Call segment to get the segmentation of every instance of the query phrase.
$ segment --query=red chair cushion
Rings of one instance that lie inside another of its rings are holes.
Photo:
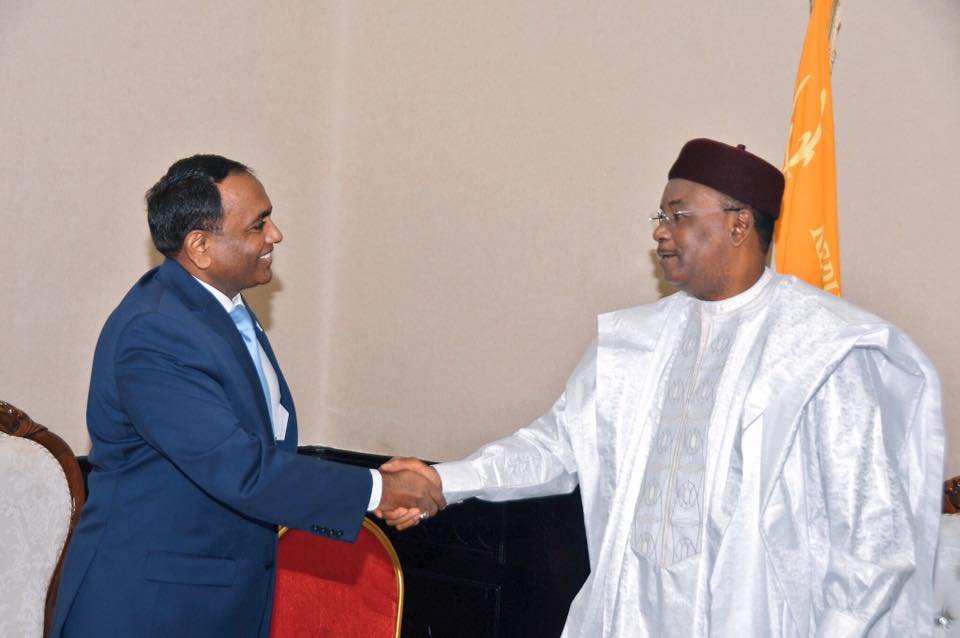
[[[300,530],[290,530],[280,538],[278,549],[278,567],[270,638],[357,637],[395,637],[399,596],[397,579],[391,557],[378,538],[363,527],[356,543],[351,544],[316,536]]]

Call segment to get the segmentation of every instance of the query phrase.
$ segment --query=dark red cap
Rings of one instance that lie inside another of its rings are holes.
[[[764,214],[775,219],[779,216],[784,187],[784,178],[780,170],[771,164],[746,150],[744,145],[732,146],[708,139],[702,138],[689,141],[684,146],[668,174],[668,179],[681,178],[702,184],[752,206]]]

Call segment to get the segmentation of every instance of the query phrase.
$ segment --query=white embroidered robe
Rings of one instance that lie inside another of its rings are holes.
[[[599,316],[598,336],[569,379],[564,393],[547,414],[509,437],[483,447],[466,460],[438,465],[450,503],[474,496],[494,501],[564,493],[580,484],[591,567],[590,575],[570,607],[564,632],[565,637],[720,636],[929,636],[933,632],[932,581],[943,468],[943,429],[938,376],[922,352],[893,325],[790,277],[766,274],[746,295],[751,306],[738,322],[714,391],[713,405],[704,428],[707,446],[695,551],[666,568],[644,558],[638,510],[654,439],[661,423],[665,385],[690,317],[704,313],[704,304],[680,292],[653,304]]]

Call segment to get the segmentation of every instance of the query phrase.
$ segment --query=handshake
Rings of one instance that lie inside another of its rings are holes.
[[[378,468],[382,478],[382,492],[380,504],[373,512],[389,525],[401,530],[417,525],[446,507],[446,502],[442,493],[441,478],[435,469],[415,458],[406,458],[394,457]]]

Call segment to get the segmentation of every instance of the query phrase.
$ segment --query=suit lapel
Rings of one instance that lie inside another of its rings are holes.
[[[177,291],[197,317],[211,329],[219,338],[223,339],[235,357],[240,370],[246,379],[259,409],[258,420],[265,428],[268,442],[274,440],[268,409],[260,381],[252,360],[241,335],[233,321],[220,303],[175,261],[167,258],[159,269],[164,277]]]

